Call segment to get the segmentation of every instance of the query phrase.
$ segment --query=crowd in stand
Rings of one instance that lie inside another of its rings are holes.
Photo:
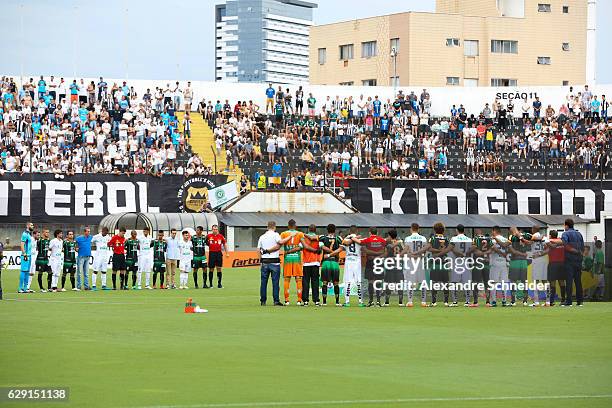
[[[177,157],[186,151],[191,120],[188,113],[191,109],[193,94],[189,81],[184,88],[178,82],[173,86],[157,87],[153,92],[149,89],[140,97],[127,82],[109,84],[100,76],[98,83],[73,80],[70,84],[62,78],[51,77],[46,79],[42,76],[37,81],[32,78],[19,87],[13,78],[2,77],[0,81],[0,114],[2,118],[0,125],[0,173],[53,173],[60,177],[83,173],[146,174],[157,176],[164,174],[209,174],[212,170],[196,155],[180,162]],[[186,113],[180,130],[175,111],[184,109]]]

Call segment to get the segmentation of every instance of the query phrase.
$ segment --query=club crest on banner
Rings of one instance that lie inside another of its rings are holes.
[[[178,190],[177,197],[179,201],[179,212],[200,212],[205,208],[208,201],[208,190],[213,188],[217,185],[213,181],[205,177],[194,177],[185,181]]]

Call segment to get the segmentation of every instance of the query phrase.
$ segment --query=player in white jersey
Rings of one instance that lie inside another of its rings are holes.
[[[546,249],[546,245],[548,242],[548,237],[542,235],[539,231],[539,227],[532,227],[531,248],[527,255],[532,258],[532,280],[539,282],[546,282],[548,278],[548,255]],[[536,287],[534,291],[534,303],[531,305],[536,307],[540,305],[539,298],[539,292]]]
[[[139,245],[138,267],[137,278],[137,288],[141,290],[141,285],[142,273],[145,273],[145,289],[151,289],[150,282],[151,274],[153,267],[153,240],[150,234],[150,229],[146,226],[143,230],[143,235],[138,237]]]
[[[92,290],[96,292],[97,276],[99,271],[101,274],[102,290],[107,290],[106,286],[107,278],[106,274],[109,266],[109,262],[111,254],[111,248],[108,247],[108,243],[111,238],[107,227],[103,227],[100,233],[96,235],[92,238],[92,244],[96,246],[96,251],[94,257],[92,279]]]
[[[490,262],[490,272],[489,279],[497,284],[510,281],[509,280],[508,260],[507,259],[508,253],[506,248],[509,244],[509,240],[502,236],[501,227],[495,226],[492,230],[492,235],[493,241],[491,247],[491,252],[489,256]],[[491,307],[497,307],[497,290],[493,289],[491,292]],[[507,291],[502,289],[502,305],[505,306],[507,298]]]
[[[428,243],[426,238],[419,234],[420,226],[416,223],[411,224],[411,234],[404,239],[404,249],[401,255],[408,255],[408,261],[404,266],[404,279],[410,286],[408,290],[408,298],[407,307],[413,307],[413,303],[414,291],[411,287],[420,287],[421,293],[421,307],[427,307],[426,298],[426,290],[423,284],[426,279],[426,262],[424,256]]]
[[[179,252],[179,260],[180,280],[180,284],[179,289],[188,289],[187,284],[190,271],[191,273],[193,254],[192,250],[193,246],[188,231],[182,231],[182,238],[179,242],[178,246]]]
[[[36,269],[36,261],[38,253],[38,249],[37,245],[40,237],[40,232],[35,230],[32,234],[32,239],[31,243],[32,247],[30,255],[30,267],[28,280],[27,285],[27,293],[35,293],[31,289],[31,285],[35,275]]]
[[[63,269],[63,232],[60,230],[54,230],[54,239],[51,240],[49,244],[50,255],[50,259],[49,263],[51,268],[52,273],[52,277],[51,292],[58,292],[57,286],[58,286],[59,279]]]
[[[363,301],[361,287],[361,245],[353,241],[353,237],[359,239],[358,230],[356,226],[352,225],[348,236],[343,240],[342,244],[345,251],[344,279],[345,287],[345,306],[350,306],[350,293],[352,284],[356,284],[359,302],[359,307],[363,306]]]
[[[456,228],[457,234],[450,239],[451,250],[449,254],[453,260],[451,272],[451,282],[458,283],[467,284],[471,282],[472,275],[471,272],[471,263],[472,239],[468,237],[464,234],[464,226],[460,223]],[[470,288],[465,288],[465,301],[464,306],[466,307],[470,306],[471,292]],[[452,302],[451,306],[456,307],[458,290],[453,290],[452,295]]]

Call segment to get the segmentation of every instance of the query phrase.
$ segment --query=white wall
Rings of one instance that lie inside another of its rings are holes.
[[[431,95],[432,105],[432,114],[436,116],[448,115],[452,104],[463,104],[468,113],[479,113],[483,108],[485,103],[492,103],[497,96],[505,104],[511,99],[526,97],[531,100],[539,96],[545,108],[550,103],[556,111],[564,101],[570,87],[444,87],[434,88],[419,86],[399,87],[407,96],[413,90],[418,97],[425,87]],[[195,110],[199,101],[203,98],[215,102],[220,99],[222,103],[227,99],[233,105],[238,101],[251,100],[261,107],[261,111],[265,110],[265,91],[267,84],[209,82],[204,81],[191,81],[194,92],[194,102],[192,108]],[[317,100],[317,110],[321,107],[328,95],[333,98],[337,95],[342,98],[350,96],[357,100],[362,93],[365,97],[378,95],[382,101],[393,98],[393,87],[357,87],[312,85],[304,84],[305,100],[310,92]],[[127,84],[134,87],[140,98],[149,87],[153,93],[156,86],[165,88],[168,83],[172,88],[177,80],[142,80],[128,79]],[[598,85],[589,87],[594,95],[606,94],[609,100],[612,96],[612,85]],[[123,79],[104,78],[111,88],[114,82],[121,86]],[[293,94],[298,89],[297,85],[284,86],[283,89],[289,88]],[[520,115],[520,106],[522,102],[515,102],[515,113]],[[22,78],[27,82],[31,76],[37,81],[39,76],[33,75],[26,75]],[[97,84],[99,78],[83,78],[86,84],[92,80]],[[580,91],[584,86],[574,86],[574,92]],[[186,81],[180,81],[180,88],[186,87]],[[65,77],[66,82],[71,83],[73,78]],[[275,84],[273,88],[277,89],[279,85]]]

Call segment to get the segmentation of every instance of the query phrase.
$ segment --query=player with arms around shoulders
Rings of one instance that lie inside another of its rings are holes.
[[[137,287],[139,291],[141,288],[142,274],[145,274],[145,289],[151,289],[150,283],[153,266],[153,237],[151,236],[149,227],[145,227],[143,230],[143,234],[138,239],[139,249],[138,260]]]
[[[507,247],[510,254],[509,273],[509,281],[517,283],[527,281],[528,263],[528,258],[531,245],[531,239],[532,237],[530,233],[521,233],[517,227],[511,227],[510,232],[509,243]],[[509,306],[513,307],[516,303],[516,291],[511,289],[511,302]],[[528,293],[525,289],[523,297],[523,306],[528,306]]]
[[[95,247],[96,251],[94,254],[94,258],[92,278],[92,290],[96,292],[97,278],[99,272],[101,275],[102,290],[107,290],[107,276],[106,274],[109,266],[109,262],[111,254],[111,251],[108,244],[111,238],[107,227],[103,227],[100,232],[92,238],[92,243]]]
[[[497,284],[508,282],[508,260],[507,262],[508,252],[509,240],[504,237],[499,226],[494,226],[492,230],[492,239],[489,258],[490,260],[490,280]],[[494,288],[491,292],[491,307],[497,307],[497,290]],[[502,306],[507,306],[507,291],[502,288]]]
[[[360,307],[364,307],[361,284],[361,245],[353,240],[353,238],[360,239],[361,237],[358,233],[358,229],[356,225],[351,225],[349,231],[349,235],[346,236],[342,242],[343,248],[345,252],[344,277],[345,289],[345,307],[350,307],[350,296],[351,288],[354,283],[357,287],[358,301]]]
[[[549,261],[548,252],[545,250],[548,243],[548,238],[539,232],[540,228],[534,225],[531,232],[531,249],[528,254],[532,259],[532,280],[541,283],[546,283],[548,279],[548,267]],[[534,290],[534,302],[531,306],[535,307],[540,306],[540,301],[539,291],[536,286]],[[545,302],[542,306],[549,306],[549,302]],[[547,291],[547,298],[549,298],[549,291]]]
[[[327,227],[327,235],[324,235],[318,238],[322,245],[321,248],[323,252],[323,259],[321,267],[322,291],[322,305],[326,307],[327,301],[328,282],[332,282],[333,284],[336,303],[336,306],[341,306],[339,299],[340,294],[339,281],[340,276],[339,259],[339,255],[343,250],[341,246],[342,240],[335,232],[337,227],[333,224],[329,224]]]
[[[50,255],[50,268],[52,272],[52,277],[51,292],[58,292],[58,284],[63,266],[63,232],[58,229],[54,231],[54,238],[50,241],[49,245]]]
[[[483,283],[485,286],[486,307],[490,307],[490,292],[488,289],[488,283],[490,276],[490,259],[492,240],[490,236],[484,235],[481,229],[475,229],[475,236],[473,239],[472,250],[472,254],[476,257],[476,261],[472,270],[472,281],[476,283]],[[478,306],[478,289],[475,287],[473,291],[473,301],[472,305]]]
[[[386,257],[392,259],[393,261],[403,252],[403,241],[397,238],[397,230],[390,230],[387,234]],[[403,278],[403,268],[398,268],[394,261],[390,269],[385,267],[384,280],[387,283],[392,283],[399,284]],[[384,306],[388,308],[390,301],[391,290],[388,286],[385,291],[385,301]],[[404,290],[398,289],[399,306],[404,306],[403,301]]]
[[[448,239],[444,234],[445,230],[444,224],[440,222],[433,225],[434,234],[429,240],[428,252],[430,253],[431,261],[432,263],[430,271],[430,281],[433,283],[449,283],[449,272],[445,261],[447,255],[452,249]],[[437,304],[437,290],[432,289],[431,302],[430,307],[435,307]],[[444,294],[444,305],[448,307],[449,305],[449,292],[446,288],[443,292]]]
[[[182,238],[179,243],[179,268],[180,272],[179,281],[179,289],[188,289],[188,285],[189,271],[190,273],[192,268],[193,254],[193,245],[188,231],[182,231]]]
[[[320,302],[319,297],[320,293],[319,282],[319,271],[322,251],[320,247],[319,237],[316,232],[316,225],[312,224],[308,228],[308,233],[304,235],[303,268],[303,305],[308,307],[309,301],[309,293],[312,287],[312,299],[316,306],[320,306]]]
[[[296,282],[297,298],[297,306],[302,305],[302,280],[303,276],[302,255],[304,233],[296,230],[296,221],[292,219],[288,223],[288,230],[281,233],[280,237],[283,242],[284,257],[283,268],[285,305],[289,306],[289,293],[291,278],[294,277]]]
[[[451,272],[451,282],[458,283],[467,284],[472,281],[471,267],[470,269],[467,264],[471,260],[472,246],[472,239],[468,237],[464,234],[465,229],[463,225],[459,224],[456,228],[456,235],[451,238],[450,241],[451,250],[449,254],[454,260]],[[466,288],[465,291],[465,301],[464,306],[468,307],[472,305],[470,302],[471,294],[471,290]],[[453,290],[452,297],[452,306],[455,307],[458,305],[457,300],[457,290]]]
[[[426,278],[425,273],[426,268],[424,254],[426,254],[429,248],[429,244],[426,238],[419,233],[420,227],[416,222],[411,225],[411,234],[404,239],[404,248],[401,255],[407,254],[410,260],[407,265],[404,265],[404,280],[412,285],[420,286],[421,296],[421,307],[427,307],[426,298],[427,292],[423,284]],[[413,307],[414,289],[408,288],[408,298],[407,307]]]
[[[369,229],[369,237],[362,239],[355,237],[352,238],[353,242],[362,246],[361,250],[366,256],[365,277],[368,281],[368,293],[369,299],[367,307],[373,307],[374,294],[376,294],[376,306],[380,308],[381,304],[380,300],[381,292],[379,289],[374,289],[375,282],[383,279],[382,273],[377,273],[375,270],[374,263],[376,258],[380,258],[384,256],[387,243],[385,239],[377,234],[377,230],[374,226]]]

